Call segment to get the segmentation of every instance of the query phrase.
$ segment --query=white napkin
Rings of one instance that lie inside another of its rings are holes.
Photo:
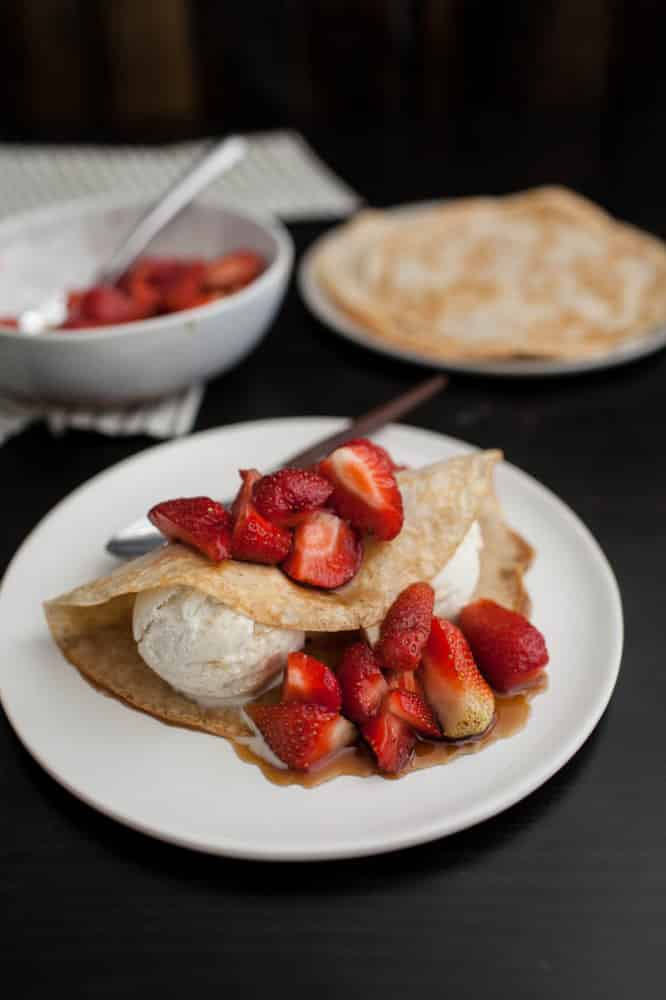
[[[176,395],[154,402],[126,409],[98,411],[33,406],[0,398],[0,445],[10,437],[19,433],[31,424],[44,419],[52,434],[61,435],[68,428],[91,430],[111,436],[124,436],[144,434],[157,438],[169,438],[187,434],[194,426],[204,392],[203,386],[196,385]]]
[[[15,145],[0,145],[0,216],[16,213],[55,201],[111,191],[125,191],[158,196],[203,150],[208,142],[188,142],[159,147],[78,147]],[[235,169],[208,188],[204,196],[230,205],[293,220],[342,217],[356,210],[362,199],[338,177],[315,154],[299,133],[284,131],[248,134],[249,153]],[[63,433],[67,427],[83,428],[110,435],[125,435],[143,433],[162,438],[186,434],[193,428],[204,392],[201,385],[173,397],[125,411],[100,412],[29,407],[0,398],[0,443],[35,421],[43,419],[54,434]]]

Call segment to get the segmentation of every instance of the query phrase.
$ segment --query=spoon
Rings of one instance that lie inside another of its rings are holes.
[[[414,388],[348,423],[342,430],[327,436],[305,450],[283,461],[280,466],[302,467],[310,465],[323,458],[336,448],[355,438],[365,436],[402,416],[444,389],[448,383],[447,375],[437,375],[417,384]],[[111,554],[122,558],[135,557],[146,553],[164,542],[164,536],[158,532],[147,518],[143,517],[133,522],[115,534],[106,544],[106,550]]]
[[[235,166],[247,153],[247,143],[241,136],[231,136],[208,148],[140,219],[98,272],[92,284],[113,284],[131,265],[158,233],[209,184],[223,173]],[[18,317],[18,329],[28,335],[40,333],[63,322],[67,314],[67,298],[65,292],[59,291],[37,306],[23,311]]]

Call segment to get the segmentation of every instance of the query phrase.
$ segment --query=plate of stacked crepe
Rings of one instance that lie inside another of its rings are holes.
[[[6,647],[0,671],[2,706],[19,739],[50,775],[73,794],[107,816],[158,839],[219,855],[269,860],[310,860],[370,855],[430,841],[479,822],[507,808],[548,780],[579,748],[602,716],[616,682],[622,647],[622,610],[615,577],[596,541],[571,510],[541,484],[503,460],[498,450],[483,452],[453,438],[397,424],[376,437],[406,469],[396,473],[404,503],[404,527],[394,541],[369,541],[357,577],[337,591],[323,592],[292,583],[277,567],[229,561],[217,566],[181,544],[170,544],[134,562],[119,564],[104,554],[105,539],[165,496],[232,495],[239,468],[276,466],[281,458],[339,428],[338,419],[300,418],[255,422],[205,432],[147,450],[94,478],[59,504],[33,531],[11,562],[0,593],[0,620]],[[245,722],[236,703],[207,704],[171,687],[139,653],[132,619],[139,599],[160,589],[183,588],[224,609],[229,671],[234,657],[229,645],[243,620],[273,643],[282,631],[301,631],[311,642],[335,641],[379,624],[399,591],[416,580],[444,580],[466,545],[478,562],[471,585],[459,568],[442,600],[469,586],[460,602],[483,596],[529,616],[547,638],[550,655],[547,686],[530,700],[521,725],[469,753],[388,780],[376,773],[342,773],[314,787],[267,780],[267,772],[233,749]],[[481,542],[467,545],[476,530]]]
[[[566,188],[544,187],[502,197],[476,197],[383,210],[366,210],[317,239],[302,258],[298,277],[301,294],[312,312],[331,329],[362,345],[399,358],[448,370],[491,375],[530,376],[573,374],[622,364],[656,351],[666,344],[666,245],[656,237],[613,218],[595,204]]]

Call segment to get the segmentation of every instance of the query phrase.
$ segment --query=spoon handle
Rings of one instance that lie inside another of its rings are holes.
[[[230,169],[244,157],[247,151],[247,142],[241,136],[231,136],[210,147],[166,192],[159,200],[138,222],[120,246],[116,249],[99,277],[101,283],[114,283],[163,227],[210,183],[220,175]]]

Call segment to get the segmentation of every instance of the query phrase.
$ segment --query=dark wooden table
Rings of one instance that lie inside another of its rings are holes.
[[[472,996],[626,998],[646,984],[662,982],[666,911],[664,713],[666,706],[663,587],[659,572],[665,561],[666,477],[663,452],[666,352],[620,369],[574,378],[526,381],[455,377],[447,393],[418,410],[408,422],[455,435],[481,446],[502,446],[509,460],[533,474],[568,502],[597,536],[619,578],[626,618],[625,654],[617,690],[600,725],[574,759],[530,798],[477,827],[429,845],[371,859],[298,866],[236,862],[189,852],[147,838],[105,818],[69,795],[29,757],[0,713],[0,911],[3,983],[16,983],[4,996],[34,998],[61,987],[71,999],[229,994],[268,995],[280,986],[295,996],[353,997]],[[623,216],[666,237],[663,149],[650,116],[632,115],[617,123],[568,121],[544,130],[496,117],[425,136],[415,133],[311,137],[330,162],[376,204],[443,195],[507,191],[546,181],[567,182]],[[361,412],[410,386],[427,371],[385,358],[342,341],[308,314],[293,286],[267,339],[246,362],[208,386],[197,430],[258,417]],[[153,443],[144,437],[117,440],[75,431],[55,439],[36,426],[0,448],[0,487],[3,503],[0,572],[29,530],[57,501],[98,471]],[[291,228],[300,252],[325,226],[309,223]]]

